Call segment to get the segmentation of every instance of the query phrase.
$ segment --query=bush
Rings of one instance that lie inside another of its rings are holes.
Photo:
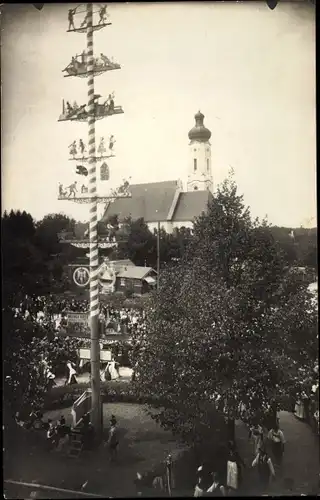
[[[49,392],[46,395],[44,405],[45,410],[49,410],[58,407],[71,406],[83,393],[87,389],[91,387],[90,381],[87,383],[80,383],[76,385],[71,385],[55,387]],[[114,382],[110,381],[101,383],[101,398],[103,403],[112,402],[147,403],[149,402],[143,396],[139,397],[136,395],[131,384],[127,382]]]

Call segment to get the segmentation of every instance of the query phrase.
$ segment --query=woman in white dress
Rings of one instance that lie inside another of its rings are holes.
[[[69,361],[68,360],[67,366],[69,370],[69,376],[67,381],[67,385],[77,384],[78,382],[76,378],[76,371],[72,365],[73,364]]]
[[[119,372],[116,366],[116,363],[114,359],[113,358],[111,362],[109,362],[109,371],[111,376],[111,380],[114,380],[119,378],[120,377]]]

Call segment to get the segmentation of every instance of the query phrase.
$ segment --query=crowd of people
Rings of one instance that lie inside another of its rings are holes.
[[[256,469],[257,473],[258,487],[261,494],[267,494],[271,482],[275,477],[277,473],[281,474],[281,467],[285,444],[285,438],[283,432],[279,427],[279,420],[269,430],[265,428],[258,422],[254,423],[249,429],[248,439],[252,442],[252,462],[246,464],[240,455],[234,441],[229,441],[227,447],[226,454],[223,449],[219,455],[220,461],[214,465],[206,462],[197,469],[197,480],[194,492],[194,497],[205,496],[234,496],[240,491],[243,485],[245,469],[251,468]]]
[[[67,327],[67,317],[69,312],[73,312],[84,313],[89,311],[89,302],[86,300],[81,300],[70,297],[61,297],[52,295],[31,297],[27,295],[23,297],[17,297],[13,308],[14,315],[27,321],[31,321],[44,326],[52,326],[56,332]],[[110,333],[125,333],[129,334],[140,328],[144,328],[145,320],[145,312],[138,309],[128,308],[118,308],[101,304],[100,313],[100,319],[105,323],[105,329]]]

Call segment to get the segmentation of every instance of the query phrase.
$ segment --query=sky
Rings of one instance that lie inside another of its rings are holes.
[[[194,126],[194,115],[199,109],[205,116],[205,125],[211,130],[212,166],[214,187],[223,182],[231,167],[240,192],[254,217],[267,217],[271,224],[290,227],[316,225],[316,122],[315,87],[315,7],[282,1],[272,12],[263,1],[227,2],[146,3],[113,3],[107,8],[112,25],[94,33],[95,55],[103,53],[122,65],[122,69],[105,73],[95,79],[95,91],[104,97],[114,90],[116,104],[122,105],[124,113],[96,122],[97,139],[114,134],[116,157],[109,161],[111,175],[109,187],[117,187],[123,178],[131,177],[132,183],[179,179],[186,180],[188,165],[188,131]],[[87,124],[57,121],[62,110],[62,99],[86,104],[87,98],[86,78],[63,78],[63,70],[75,54],[80,54],[86,47],[86,34],[67,33],[67,14],[71,4],[47,4],[40,12],[30,5],[6,5],[2,10],[1,58],[2,80],[2,210],[21,209],[30,212],[37,221],[49,213],[62,212],[79,220],[88,220],[88,206],[57,200],[58,182],[68,185],[76,179],[75,164],[69,161],[68,147],[74,139],[87,138]],[[82,22],[84,13],[75,16],[75,24]]]

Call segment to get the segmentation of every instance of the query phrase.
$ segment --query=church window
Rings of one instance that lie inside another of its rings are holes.
[[[198,171],[197,170],[197,159],[194,159],[194,172]]]
[[[209,172],[209,159],[207,159],[207,172]]]

